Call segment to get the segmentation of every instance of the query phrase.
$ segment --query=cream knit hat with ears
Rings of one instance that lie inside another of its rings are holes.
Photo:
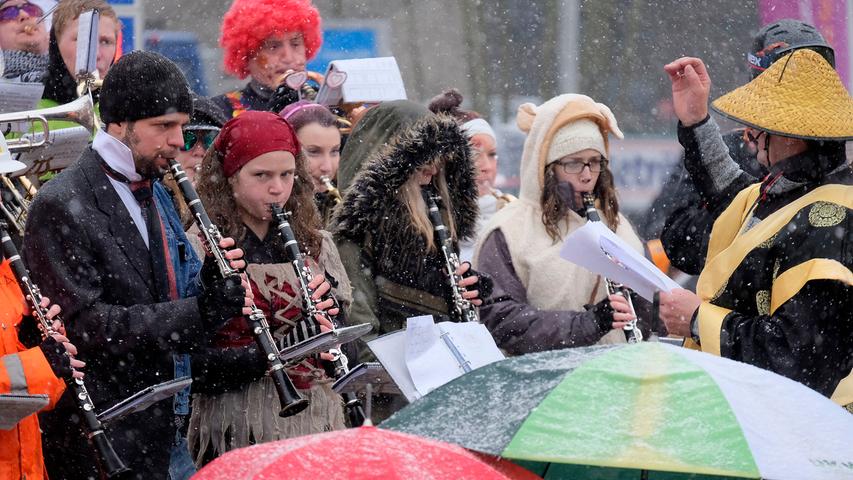
[[[603,156],[607,156],[607,151],[605,146],[605,142],[598,124],[587,118],[582,118],[568,124],[559,129],[552,139],[546,159],[546,165],[555,162],[568,155],[587,149],[592,149],[597,151]]]

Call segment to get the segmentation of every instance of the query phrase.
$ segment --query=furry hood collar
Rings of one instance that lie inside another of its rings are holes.
[[[332,222],[332,229],[336,237],[348,239],[361,244],[367,234],[375,234],[380,225],[388,224],[388,228],[401,227],[394,219],[398,219],[405,224],[411,224],[407,209],[398,198],[397,193],[418,167],[434,162],[442,158],[446,161],[443,169],[454,209],[453,214],[459,240],[474,236],[478,211],[478,196],[474,178],[474,170],[468,139],[454,120],[447,115],[430,115],[415,122],[397,134],[368,160],[347,190],[343,201]]]

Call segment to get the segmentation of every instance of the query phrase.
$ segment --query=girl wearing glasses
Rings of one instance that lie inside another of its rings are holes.
[[[520,198],[497,213],[481,237],[475,256],[476,268],[494,278],[493,302],[480,308],[481,319],[491,331],[499,347],[512,354],[516,354],[603,343],[625,343],[625,335],[621,330],[633,317],[624,297],[607,294],[605,281],[599,276],[560,258],[559,253],[566,236],[586,223],[581,194],[593,193],[602,220],[625,241],[642,252],[642,244],[626,219],[619,213],[613,177],[607,165],[609,132],[621,138],[622,134],[608,107],[582,95],[561,95],[537,107],[528,103],[519,108],[517,123],[528,134],[522,155]]]

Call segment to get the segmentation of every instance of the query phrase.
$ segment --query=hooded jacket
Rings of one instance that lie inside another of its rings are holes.
[[[601,340],[606,343],[625,342],[625,334],[609,330],[612,316],[604,299],[607,295],[605,282],[597,275],[560,258],[559,254],[563,241],[552,241],[543,224],[540,201],[546,167],[545,158],[554,135],[564,125],[579,118],[589,118],[600,125],[607,149],[607,131],[618,132],[611,114],[586,96],[567,94],[553,98],[539,107],[527,104],[520,106],[517,121],[520,128],[528,133],[521,160],[521,187],[518,199],[496,213],[482,235],[474,256],[476,268],[492,276],[495,282],[494,302],[481,308],[481,318],[495,337],[498,346],[513,354],[595,344]],[[642,252],[642,245],[626,218],[620,215],[616,234],[637,250]],[[560,226],[562,239],[586,223],[586,219],[571,210]],[[597,307],[587,311],[584,306],[597,303]]]
[[[374,325],[374,333],[381,334],[400,329],[407,317],[426,314],[447,315],[451,293],[444,270],[444,260],[439,252],[427,250],[426,241],[414,227],[406,206],[398,197],[398,191],[420,167],[441,159],[445,160],[442,170],[447,182],[458,240],[471,237],[475,230],[477,215],[477,192],[467,138],[451,117],[427,115],[395,133],[367,162],[346,193],[342,204],[332,222],[332,229],[354,291],[354,298],[350,316],[353,323],[370,323]]]

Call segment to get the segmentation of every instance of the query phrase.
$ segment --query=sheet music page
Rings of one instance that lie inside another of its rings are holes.
[[[641,296],[651,302],[655,291],[668,291],[681,286],[665,275],[652,263],[628,245],[601,222],[587,222],[585,225],[571,233],[565,240],[561,249],[560,256],[569,261],[626,286],[632,289]]]
[[[395,58],[391,57],[378,57],[374,58],[338,60],[331,62],[326,76],[332,75],[336,71],[346,73],[346,79],[341,87],[333,89],[322,86],[316,100],[319,104],[334,105],[342,101],[346,103],[376,103],[385,101],[398,100],[407,98],[401,74]]]
[[[404,396],[411,402],[421,397],[416,388],[409,373],[406,363],[405,351],[406,341],[406,334],[405,330],[401,330],[390,333],[378,337],[368,342],[368,346],[393,380]]]
[[[78,32],[77,41],[75,73],[78,74],[82,72],[89,73],[93,73],[96,69],[96,62],[98,42],[99,13],[95,10],[90,10],[79,15],[78,20]]]
[[[42,96],[45,86],[41,83],[10,82],[0,80],[0,113],[9,113],[30,111],[35,110]],[[0,123],[0,128],[4,132],[10,128],[15,132],[25,132],[30,130],[31,122],[18,122],[10,123]]]
[[[464,371],[461,365],[448,348],[441,337],[442,333],[430,315],[407,318],[406,337],[406,364],[414,384],[421,395],[425,395],[434,389],[461,375]]]
[[[452,340],[460,352],[470,363],[471,368],[475,369],[505,358],[485,325],[475,322],[464,322],[460,323],[450,322],[442,322],[436,325],[440,331],[449,333]]]
[[[24,175],[41,175],[47,172],[62,170],[70,165],[80,157],[90,140],[91,134],[85,127],[80,126],[76,127],[66,128],[49,131],[49,142],[46,146],[21,153],[18,160],[27,165],[27,170],[15,172],[15,176]],[[34,134],[27,134],[22,137],[40,141],[44,136],[41,131]]]

